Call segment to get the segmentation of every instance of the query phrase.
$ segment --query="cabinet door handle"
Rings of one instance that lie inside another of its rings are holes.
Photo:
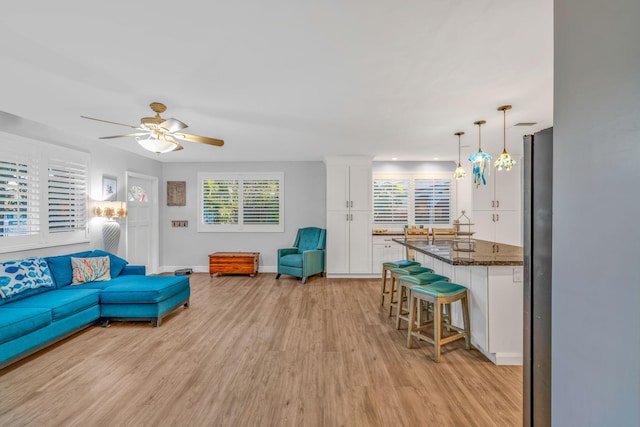
[[[499,200],[497,200],[496,203],[496,207],[499,208]]]
[[[350,221],[353,221],[353,214],[351,214],[350,217]]]
[[[349,214],[346,214],[346,221],[349,221]]]
[[[492,214],[492,222],[495,222],[495,214]]]
[[[353,208],[353,201],[350,202],[350,207]]]
[[[496,214],[496,221],[499,221],[499,214]]]
[[[495,207],[495,202],[496,201],[492,200],[492,207]]]
[[[348,208],[349,206],[349,201],[346,201],[345,203],[345,207]]]
[[[499,245],[496,245],[496,252],[499,253]]]

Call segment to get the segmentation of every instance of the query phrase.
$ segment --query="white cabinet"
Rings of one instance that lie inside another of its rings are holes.
[[[403,237],[401,236],[385,236],[379,235],[372,238],[373,263],[372,261],[373,272],[377,274],[382,274],[382,263],[387,262],[391,262],[407,258],[406,257],[406,252],[405,247],[391,240],[395,237]]]
[[[360,157],[340,157],[326,159],[327,177],[327,244],[326,248],[327,274],[334,275],[372,274],[372,243],[371,238],[372,218],[371,195],[372,191],[371,174],[371,159]]]
[[[522,244],[521,211],[522,196],[521,187],[521,162],[517,162],[511,171],[502,171],[492,170],[490,175],[487,179],[487,185],[472,189],[473,211],[471,217],[473,224],[474,238],[519,246]]]

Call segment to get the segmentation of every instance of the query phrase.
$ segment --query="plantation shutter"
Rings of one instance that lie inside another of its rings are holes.
[[[407,224],[409,221],[410,203],[409,194],[409,180],[403,179],[374,179],[373,184],[374,224]]]
[[[451,179],[415,179],[415,194],[414,198],[415,208],[415,223],[420,224],[449,224],[451,221]]]
[[[239,181],[237,179],[223,180],[225,179],[217,180],[210,179],[202,181],[202,220],[203,224],[238,224],[238,220],[239,216],[238,207]]]
[[[87,164],[53,158],[48,160],[48,174],[47,185],[48,197],[47,201],[48,207],[48,229],[50,233],[61,233],[82,231],[86,228],[87,214],[86,204],[87,196]]]
[[[0,237],[25,236],[38,235],[40,230],[40,221],[39,210],[40,200],[39,177],[39,166],[37,158],[30,152],[19,153],[4,151],[0,155]]]
[[[243,225],[276,225],[280,223],[280,180],[276,179],[245,179],[243,182]]]

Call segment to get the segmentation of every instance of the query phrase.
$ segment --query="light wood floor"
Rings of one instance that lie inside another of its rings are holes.
[[[209,278],[208,274],[192,274],[191,307],[169,315],[158,329],[147,323],[118,323],[107,328],[93,327],[0,372],[0,426],[425,426],[522,426],[522,368],[495,366],[476,350],[465,351],[462,340],[445,347],[440,365],[431,361],[432,347],[422,342],[413,349],[406,349],[406,330],[396,331],[379,302],[378,280],[310,278],[305,286],[291,277],[264,273],[255,277],[229,276]]]

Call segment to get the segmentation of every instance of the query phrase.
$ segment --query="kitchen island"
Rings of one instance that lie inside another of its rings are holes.
[[[497,365],[522,365],[523,336],[523,251],[521,247],[474,239],[471,244],[463,242],[457,243],[451,240],[413,239],[398,238],[393,241],[416,251],[416,260],[426,267],[432,268],[437,273],[449,277],[451,281],[467,287],[469,292],[471,331],[471,343],[490,360]],[[452,323],[461,327],[462,319],[459,305],[452,308]],[[473,250],[455,250],[469,248],[473,245]]]

